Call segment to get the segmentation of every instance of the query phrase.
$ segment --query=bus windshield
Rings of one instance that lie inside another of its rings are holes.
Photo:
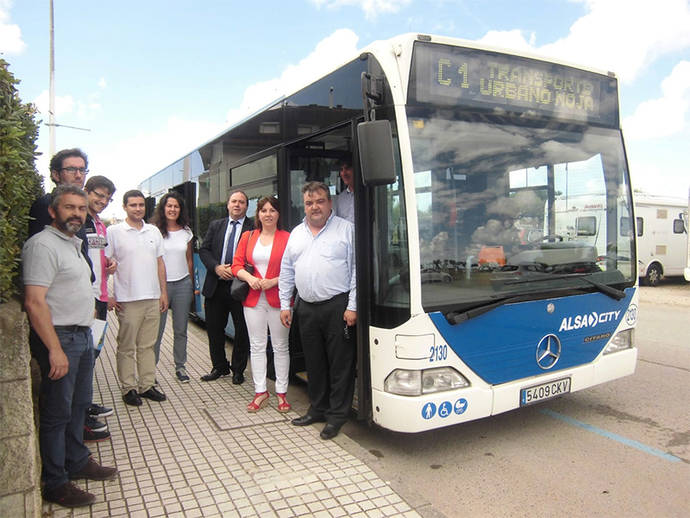
[[[419,234],[422,293],[422,303],[426,311],[468,307],[516,296],[541,296],[563,289],[589,291],[602,284],[621,287],[634,284],[635,264],[630,193],[620,132],[583,123],[557,123],[552,120],[522,121],[515,117],[463,112],[450,117],[448,110],[425,108],[409,109],[408,122],[412,153]],[[594,282],[583,282],[583,275]]]

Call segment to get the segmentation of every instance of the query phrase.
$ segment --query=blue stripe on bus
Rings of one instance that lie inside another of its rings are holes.
[[[429,316],[448,345],[467,366],[487,383],[494,385],[584,365],[593,362],[612,337],[617,327],[625,318],[628,307],[635,292],[635,288],[628,288],[624,299],[618,301],[599,293],[592,293],[565,297],[514,303],[498,307],[475,318],[453,325],[439,312],[430,313]],[[543,370],[537,363],[537,346],[546,334],[554,334],[561,340],[562,348],[558,362],[550,370]],[[597,317],[596,325],[588,321]]]
[[[638,450],[672,462],[681,462],[680,458],[673,455],[651,447],[639,442],[602,429],[548,409],[540,409],[541,413],[577,427],[590,431],[604,437],[611,439]]]

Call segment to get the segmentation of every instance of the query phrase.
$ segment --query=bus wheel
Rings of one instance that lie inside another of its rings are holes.
[[[654,263],[648,267],[646,278],[646,284],[653,287],[658,285],[662,278],[663,278],[663,274],[660,265]]]

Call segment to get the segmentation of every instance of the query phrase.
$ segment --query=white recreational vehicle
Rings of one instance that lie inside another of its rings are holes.
[[[685,270],[683,273],[686,281],[690,282],[690,189],[688,189],[688,217],[685,221],[685,230],[688,231],[688,245],[685,251]]]
[[[658,196],[638,193],[634,195],[638,252],[638,273],[641,281],[650,286],[655,286],[665,276],[684,276],[689,280],[688,263],[688,200],[678,197]]]

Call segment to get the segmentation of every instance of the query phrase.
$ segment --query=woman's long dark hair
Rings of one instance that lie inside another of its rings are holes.
[[[262,225],[259,217],[259,213],[266,203],[269,203],[278,213],[278,219],[276,223],[276,227],[278,230],[282,229],[281,224],[279,203],[277,198],[273,196],[266,196],[258,201],[257,206],[255,217],[255,228],[262,232]]]
[[[180,207],[180,212],[176,222],[183,228],[189,228],[189,219],[183,197],[179,193],[172,191],[163,196],[156,207],[150,222],[155,225],[160,231],[163,237],[166,238],[168,234],[167,224],[167,220],[165,216],[165,205],[170,198],[176,199]]]

